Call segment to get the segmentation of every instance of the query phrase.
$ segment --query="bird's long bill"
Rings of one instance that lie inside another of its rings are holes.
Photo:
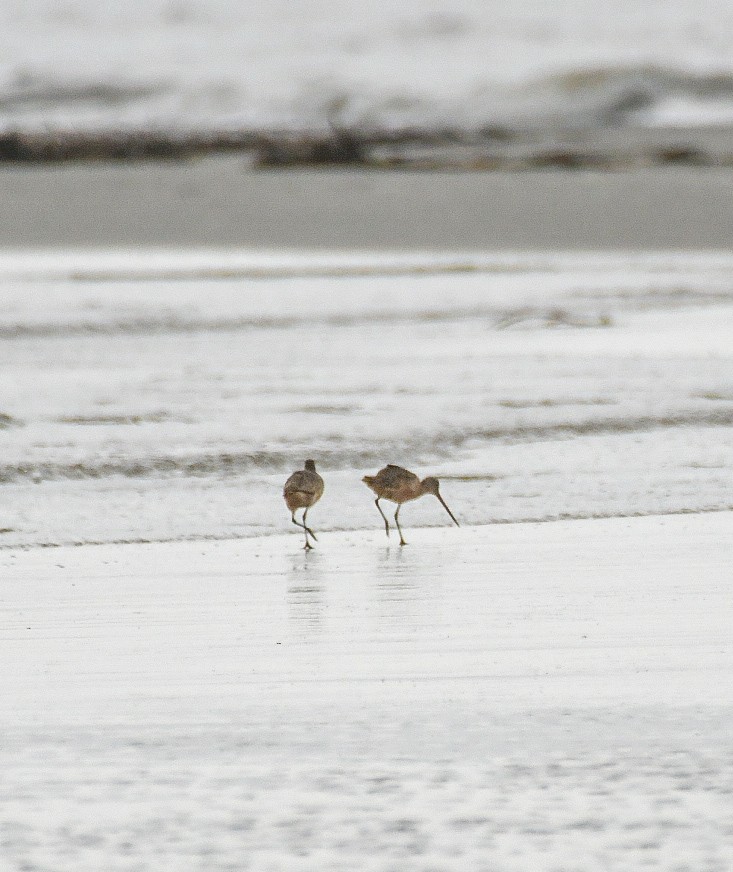
[[[440,494],[435,494],[453,521],[457,525],[455,526],[460,526],[458,522]]]

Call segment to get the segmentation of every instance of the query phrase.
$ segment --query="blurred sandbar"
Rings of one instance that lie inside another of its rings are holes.
[[[510,172],[414,170],[306,169],[255,170],[237,155],[184,161],[102,162],[4,166],[0,171],[0,248],[141,246],[351,249],[673,249],[726,248],[733,244],[733,168],[673,166],[611,171],[551,168]]]

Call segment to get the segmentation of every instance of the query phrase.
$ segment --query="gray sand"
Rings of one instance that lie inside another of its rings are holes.
[[[612,248],[721,248],[733,245],[733,168],[655,168],[617,172],[544,170],[513,172],[315,170],[254,171],[238,156],[183,162],[100,163],[11,167],[0,169],[0,247],[115,246],[220,246],[373,249]]]

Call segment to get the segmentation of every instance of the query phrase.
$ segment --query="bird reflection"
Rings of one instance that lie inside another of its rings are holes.
[[[408,552],[403,549],[396,550],[387,548],[377,550],[375,579],[377,597],[382,606],[382,618],[388,617],[400,620],[415,614],[417,610],[417,602],[425,596],[424,577],[421,567],[425,562],[418,551]]]
[[[320,556],[312,552],[301,552],[293,556],[288,574],[287,599],[289,620],[297,635],[306,636],[318,632],[322,626],[325,607],[323,586],[320,582],[322,571],[318,565]]]

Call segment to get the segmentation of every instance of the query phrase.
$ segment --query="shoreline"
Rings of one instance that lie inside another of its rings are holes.
[[[290,553],[287,544],[291,539],[298,541],[303,535],[297,532],[284,533],[278,530],[270,533],[236,533],[216,535],[208,534],[178,538],[139,538],[80,541],[37,542],[2,545],[2,535],[15,531],[11,528],[0,529],[0,558],[21,553],[89,549],[120,548],[172,548],[178,546],[222,546],[239,544],[263,548],[282,540],[285,550]],[[733,513],[733,506],[722,506],[713,508],[672,510],[668,511],[630,514],[584,515],[541,518],[511,519],[498,519],[485,523],[461,524],[461,528],[479,536],[488,531],[503,528],[545,527],[555,525],[614,522],[641,522],[689,517],[719,516]],[[395,546],[395,539],[385,537],[380,544],[381,530],[373,525],[368,527],[339,529],[327,528],[318,530],[319,544],[312,549],[318,554],[325,550],[321,546],[321,536],[325,544],[329,538],[352,540],[355,536],[364,536],[364,543],[349,542],[349,548],[361,544],[384,545],[388,548]],[[420,538],[428,534],[437,534],[443,538],[446,524],[436,523],[405,528],[405,535],[411,536],[417,531]],[[407,541],[408,548],[412,543]]]
[[[2,166],[0,170],[0,249],[119,247],[222,247],[331,250],[460,250],[540,249],[613,250],[726,249],[733,246],[733,201],[728,194],[733,180],[733,168],[655,168],[614,171],[540,169],[510,172],[391,170],[253,170],[239,155],[188,161]]]

